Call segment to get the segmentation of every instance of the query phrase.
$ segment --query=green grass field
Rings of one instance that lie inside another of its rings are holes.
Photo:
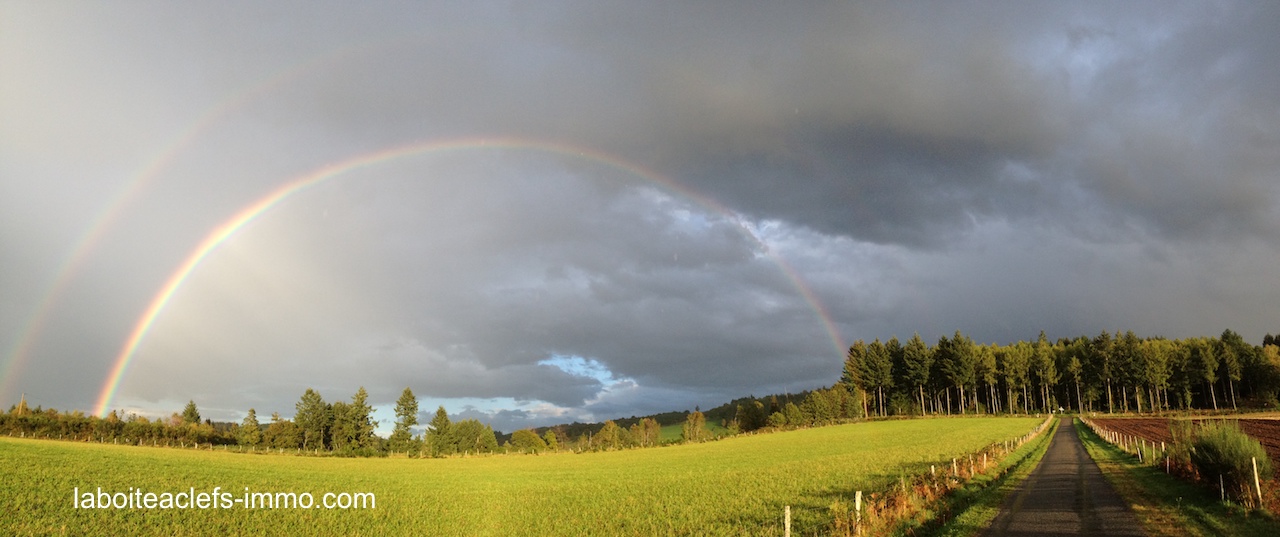
[[[734,438],[710,443],[603,453],[439,459],[345,459],[260,455],[0,438],[0,459],[5,477],[0,485],[6,509],[0,516],[0,534],[136,534],[159,535],[228,534],[465,535],[568,535],[737,534],[781,535],[783,505],[792,505],[793,528],[799,535],[821,532],[829,522],[832,500],[851,497],[854,490],[874,491],[888,488],[903,473],[927,472],[928,465],[1028,431],[1042,420],[1034,418],[955,418],[867,423]],[[72,489],[127,493],[131,487],[157,493],[185,491],[211,492],[216,486],[238,497],[245,492],[310,492],[318,502],[324,492],[375,492],[376,510],[282,509],[75,509]]]

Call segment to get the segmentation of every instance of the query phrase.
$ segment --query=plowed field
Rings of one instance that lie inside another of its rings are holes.
[[[1156,442],[1171,442],[1172,438],[1169,426],[1170,418],[1097,418],[1090,420],[1102,427],[1123,434],[1144,438]],[[1241,429],[1247,434],[1260,441],[1273,463],[1280,465],[1280,420],[1268,419],[1238,419]]]

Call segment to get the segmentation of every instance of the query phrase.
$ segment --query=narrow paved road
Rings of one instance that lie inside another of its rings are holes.
[[[1006,499],[986,536],[1055,536],[1078,535],[1103,536],[1139,536],[1143,534],[1134,516],[1102,474],[1083,446],[1070,419],[1063,417],[1043,459],[1030,476]]]

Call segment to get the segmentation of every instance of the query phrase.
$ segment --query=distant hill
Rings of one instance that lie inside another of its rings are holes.
[[[810,392],[803,391],[798,393],[786,394],[775,394],[759,397],[751,395],[733,400],[710,409],[702,411],[706,419],[707,425],[717,434],[723,433],[728,425],[735,417],[738,406],[750,404],[758,400],[768,409],[771,400],[776,399],[781,407],[789,402],[799,405]],[[669,427],[674,426],[678,438],[678,427],[684,423],[692,410],[666,412],[643,416],[635,416],[612,419],[619,427],[628,428],[646,418],[654,419],[664,430],[663,439],[671,436]],[[581,436],[597,434],[604,425],[604,422],[583,423],[572,423],[533,428],[538,435],[544,435],[547,430],[556,430],[561,437],[568,439],[575,439]],[[500,445],[508,441],[514,432],[507,433],[497,432],[496,437]]]

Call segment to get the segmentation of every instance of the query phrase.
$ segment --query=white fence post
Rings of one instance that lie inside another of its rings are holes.
[[[861,518],[862,496],[862,491],[860,490],[855,493],[855,521],[856,527],[855,531],[857,534],[861,534]]]
[[[1253,476],[1255,484],[1255,489],[1257,493],[1259,502],[1259,508],[1263,508],[1263,503],[1262,494],[1260,486],[1259,477],[1257,468],[1256,457],[1252,457],[1253,472]]]

